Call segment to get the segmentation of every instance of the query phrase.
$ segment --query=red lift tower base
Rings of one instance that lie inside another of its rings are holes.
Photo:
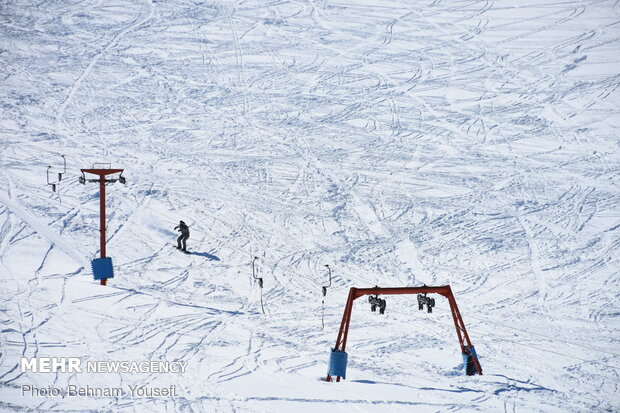
[[[416,294],[437,293],[447,298],[450,306],[462,354],[470,357],[475,367],[476,373],[482,375],[482,370],[477,355],[472,351],[473,347],[449,285],[436,287],[426,286],[421,287],[371,288],[351,288],[349,294],[335,346],[332,352],[345,351],[352,311],[353,301],[360,297],[367,295],[385,295]],[[332,376],[328,373],[325,381],[332,382]],[[338,375],[335,380],[339,383],[341,376]]]

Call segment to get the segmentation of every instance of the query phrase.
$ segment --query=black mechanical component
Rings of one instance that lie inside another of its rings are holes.
[[[261,293],[260,298],[261,296],[261,308],[264,315],[265,313],[263,303],[262,291],[263,287],[263,278],[256,275],[255,265],[255,261],[260,258],[255,256],[252,261],[252,275],[255,280],[258,280],[258,282]]]
[[[65,155],[61,155],[62,159],[63,157],[63,161],[64,167],[63,172],[59,172],[58,175],[58,181],[60,182],[62,179],[63,174],[66,173],[66,160]]]
[[[79,177],[79,183],[84,184],[87,182],[97,183],[101,180],[97,179],[86,179],[84,172],[82,172],[82,176]],[[116,180],[110,179],[106,179],[105,182],[116,182]]]
[[[326,264],[327,265],[323,265],[328,268],[329,274],[329,284],[325,286],[322,286],[322,292],[324,297],[325,297],[327,292],[327,288],[331,287],[332,279],[330,266]]]
[[[371,312],[375,312],[378,306],[380,314],[384,314],[386,307],[386,300],[384,299],[379,298],[378,295],[373,296],[369,294],[369,298],[368,300],[371,305]]]
[[[48,166],[46,173],[47,183],[47,185],[51,185],[53,192],[56,192],[57,182],[55,183],[50,182],[49,176],[49,172],[52,167],[53,166]]]
[[[261,289],[263,285],[262,278],[258,277],[256,274],[255,265],[255,261],[259,259],[260,258],[255,256],[253,259],[252,264],[252,275],[254,279],[258,280],[260,288],[261,286]]]
[[[325,286],[322,286],[322,293],[323,297],[322,302],[322,328],[324,328],[324,305],[325,299],[327,292],[327,288],[331,287],[332,278],[331,274],[331,270],[328,264],[323,265],[328,268],[329,274],[329,284]]]
[[[428,298],[426,293],[422,294],[418,294],[417,297],[418,302],[419,310],[423,310],[423,309],[426,304],[427,308],[427,312],[432,314],[432,309],[435,305],[435,299],[430,297],[429,296]]]

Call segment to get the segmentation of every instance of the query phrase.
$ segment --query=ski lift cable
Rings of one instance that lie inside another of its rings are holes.
[[[487,322],[490,324],[495,324],[507,328],[530,334],[539,336],[547,339],[553,341],[569,345],[574,345],[589,350],[594,351],[598,351],[616,357],[620,356],[616,353],[597,348],[584,345],[576,343],[537,333],[526,330],[516,328],[503,324],[499,323]],[[469,317],[485,322],[482,318],[475,317],[467,315],[464,313],[460,312],[460,314]],[[439,308],[440,311],[451,313],[451,311],[446,309]],[[443,323],[431,320],[439,324]]]
[[[489,324],[493,324],[517,331],[546,338],[558,342],[569,344],[591,350],[609,354],[616,356],[620,356],[620,354],[598,348],[586,346],[575,342],[563,340],[542,334],[526,330],[521,329],[501,323],[490,321],[485,319],[461,312],[461,314],[466,316]],[[238,252],[245,253],[251,255],[248,251],[224,243],[225,246]],[[166,214],[152,209],[147,207],[153,212],[168,218],[173,222],[175,219]],[[501,338],[496,336],[497,338],[517,344],[539,349],[537,347]],[[262,287],[260,296],[262,312],[265,314],[263,300]],[[213,239],[217,239],[217,238],[198,229],[198,232]],[[324,299],[322,304],[322,325],[324,328]],[[330,271],[329,286],[323,286],[325,297],[325,288],[331,286],[331,269]],[[275,266],[277,264],[264,259],[263,260],[264,262]],[[540,349],[542,351],[546,351],[562,355],[564,354],[556,352],[550,350]],[[579,359],[585,361],[589,361],[604,364],[599,362],[583,359]],[[297,272],[291,271],[292,274],[300,275]],[[441,308],[438,309],[441,311],[448,311]],[[405,314],[397,311],[391,310],[398,313]],[[443,324],[433,320],[431,320],[439,324]],[[48,166],[48,172],[51,167],[52,166]],[[329,269],[328,265],[325,266]],[[617,368],[612,366],[608,367]]]
[[[250,252],[242,249],[238,247],[233,246],[229,244],[221,242],[222,237],[217,237],[199,229],[195,229],[194,231],[202,234],[207,237],[218,241],[224,246],[237,252],[242,253],[252,256],[254,255]],[[141,207],[145,207],[154,213],[167,218],[172,222],[176,222],[176,218],[162,212],[163,211],[154,210],[145,205]],[[290,265],[286,265],[283,269],[287,269],[290,274],[297,275],[303,275],[297,271]],[[265,263],[275,266],[281,265],[276,262],[263,258],[261,258]],[[305,279],[305,275],[300,279]],[[310,279],[306,282],[310,283]]]
[[[509,342],[513,344],[527,347],[541,351],[550,353],[570,358],[607,367],[616,370],[620,370],[620,366],[615,366],[596,360],[587,359],[580,357],[544,348],[505,338],[492,333],[483,333],[476,329],[471,329],[470,327],[469,331],[479,334],[482,341],[486,335],[502,341]],[[391,310],[391,312],[413,317],[423,318],[417,315],[413,313],[407,313],[396,310]],[[452,328],[455,326],[449,324],[440,322],[436,320],[428,318],[424,318],[436,324]]]
[[[225,247],[240,253],[249,255],[254,256],[251,252],[229,244],[221,242],[221,237],[219,238],[206,232],[199,229],[194,229],[193,231],[201,234],[207,237],[218,241]],[[161,211],[155,210],[146,205],[142,205],[142,207],[148,209],[152,212],[161,216],[169,219],[171,223],[176,222],[176,218],[173,217]],[[259,258],[265,263],[274,266],[278,266],[279,264],[273,261],[263,258]],[[288,273],[295,275],[302,276],[299,272],[292,270]],[[286,266],[285,269],[291,269],[291,266]]]
[[[550,340],[581,347],[585,349],[596,351],[609,354],[620,358],[620,354],[607,350],[599,348],[589,346],[572,341],[558,338],[535,332],[523,329],[518,328],[498,322],[490,321],[486,319],[479,317],[474,316],[461,312],[460,313],[461,315],[486,323],[499,326],[524,333],[541,337],[546,338]],[[439,308],[440,311],[450,312],[450,310]]]
[[[554,341],[558,341],[587,349],[609,354],[620,357],[620,354],[598,348],[592,347],[566,340],[561,340],[557,338],[530,331],[521,329],[501,323],[492,321],[461,312],[461,314],[473,319],[475,319],[490,324],[494,324],[506,328],[521,332],[546,338]],[[241,253],[252,255],[251,253],[242,249],[226,244],[222,244],[227,247]],[[153,212],[169,218],[173,223],[175,219],[166,214],[147,207]],[[200,230],[196,231],[213,239],[219,239]],[[264,262],[275,266],[277,264],[268,260],[263,259]],[[324,328],[324,302],[323,300],[322,323]],[[323,286],[324,289],[331,286],[331,272],[330,270],[329,286]],[[264,314],[262,292],[262,288],[261,291],[261,305]],[[300,275],[297,272],[291,271],[292,274]],[[449,311],[444,309],[439,308],[440,311]],[[52,167],[49,165],[48,170]],[[70,175],[74,175],[71,172]]]
[[[521,332],[546,338],[554,341],[558,341],[587,349],[601,352],[616,356],[620,356],[620,354],[597,348],[587,346],[567,340],[562,340],[542,334],[510,326],[500,323],[491,321],[464,313],[460,313],[466,316],[489,324],[494,324],[502,327]],[[248,252],[233,246],[226,244],[227,247],[239,252],[248,253]],[[322,324],[324,328],[324,299],[322,305]],[[325,297],[326,287],[331,286],[331,270],[330,272],[330,281],[328,286],[323,286],[323,294]],[[63,173],[66,173],[66,159],[64,155],[60,155],[63,157],[64,165],[64,169]],[[264,314],[262,291],[261,287],[261,307]],[[215,237],[203,232],[205,236],[215,239]],[[278,265],[267,260],[263,261],[274,265]],[[162,215],[167,216],[159,211],[153,211]],[[442,311],[449,311],[440,308],[438,309]],[[291,273],[298,274],[292,270]],[[48,168],[48,172],[51,167],[50,165]],[[172,219],[169,215],[168,218]],[[49,177],[48,179],[48,185],[49,183]]]
[[[492,333],[481,333],[479,330],[470,328],[469,331],[474,332],[480,335],[480,336],[483,341],[485,336],[490,336],[499,340],[509,342],[514,344],[531,348],[535,349],[540,351],[547,352],[562,356],[580,360],[581,361],[598,364],[604,366],[617,370],[620,370],[620,366],[615,366],[608,364],[595,360],[587,359],[580,357],[543,348],[521,342],[508,339],[497,335]],[[412,313],[407,313],[396,310],[392,310],[390,311],[399,314],[421,318],[421,316],[416,315]],[[427,319],[436,324],[451,328],[454,326],[449,324],[440,322],[432,319]]]
[[[155,210],[144,205],[141,207],[145,207],[152,212],[165,217],[171,220],[172,223],[176,219],[160,211]],[[221,243],[226,247],[235,251],[246,254],[253,255],[247,251],[229,244]],[[202,234],[206,237],[217,240],[221,242],[221,238],[212,235],[199,229],[195,231]],[[275,266],[280,265],[275,262],[262,258],[263,262]],[[261,308],[263,309],[263,313],[265,313],[263,304],[263,300],[262,287],[261,289]],[[68,173],[71,175],[78,177],[83,178],[83,174],[77,175],[79,174]],[[290,271],[290,273],[296,275],[301,275],[295,271]],[[82,209],[83,205],[79,204],[77,209]],[[330,282],[329,286],[331,286],[331,273],[330,276]],[[285,268],[291,269],[292,267],[288,266]]]
[[[100,212],[98,210],[86,207],[82,203],[76,202],[70,202],[73,196],[67,193],[72,187],[66,185],[70,184],[66,184],[62,187],[67,189],[63,191],[65,197],[69,196],[71,198],[64,198],[70,201],[62,202],[56,201],[55,199],[40,195],[35,192],[28,193],[28,198],[38,198],[44,200],[48,202],[55,202],[60,206],[64,208],[75,209],[80,211],[84,211],[97,214]]]
[[[513,327],[504,325],[500,323],[495,323],[496,324],[508,328],[519,331],[525,332],[543,337],[553,339],[557,341],[558,340],[542,334],[531,332]],[[221,244],[228,248],[244,254],[253,255],[247,251],[229,244],[223,243]],[[172,221],[170,222],[175,222],[175,218],[172,217],[160,211],[154,210],[148,207],[151,211],[162,216],[166,217]],[[201,233],[205,236],[210,238],[219,240],[221,242],[221,237],[220,239],[199,229],[195,231]],[[493,323],[493,322],[482,319],[464,313],[460,313],[472,318],[477,319],[484,322]],[[279,264],[263,258],[264,262],[275,266]],[[567,341],[565,342],[571,344],[582,347],[590,349],[591,348],[579,344]],[[289,271],[293,274],[300,275],[296,271]],[[595,350],[605,352],[605,350],[597,349],[593,349]],[[618,354],[610,352],[606,353],[613,354],[618,356]],[[330,275],[330,286],[331,284],[331,273]],[[262,300],[262,293],[261,295],[261,302]],[[290,266],[286,268],[290,268]]]
[[[504,325],[500,323],[495,323],[496,324],[508,328],[515,330],[520,331],[539,336],[556,341],[561,341],[556,338],[537,333],[519,329],[514,327]],[[618,356],[618,354],[599,349],[594,348],[567,341],[563,342],[567,344],[571,344],[588,349],[597,351],[604,352]],[[245,250],[232,246],[229,244],[221,243],[228,248],[244,254],[252,255],[251,253]],[[170,219],[172,223],[174,222],[174,218],[160,211],[152,210],[151,211],[166,217]],[[201,233],[207,237],[214,239],[220,239],[218,238],[198,229],[197,232]],[[461,314],[483,322],[486,321],[477,317],[461,312]],[[277,264],[266,259],[262,258],[263,262],[276,266]],[[290,271],[290,273],[296,275],[300,275],[297,271]],[[324,327],[324,318],[322,315],[322,324]],[[323,314],[324,312],[324,301],[323,303]],[[440,310],[445,311],[449,310],[444,310],[440,308]],[[291,268],[289,265],[287,268]],[[262,294],[261,297],[262,300]]]

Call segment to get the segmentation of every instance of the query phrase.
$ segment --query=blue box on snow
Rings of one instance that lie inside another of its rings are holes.
[[[91,262],[93,273],[94,279],[97,280],[112,278],[114,277],[112,261],[111,257],[105,257],[103,258],[95,259]]]
[[[330,356],[329,369],[328,374],[331,376],[339,376],[346,380],[346,371],[348,359],[348,355],[346,352],[332,349]]]
[[[469,376],[477,374],[477,369],[474,363],[474,358],[478,359],[478,357],[474,346],[469,347],[465,346],[465,352],[461,354],[463,358],[463,363],[466,374]]]

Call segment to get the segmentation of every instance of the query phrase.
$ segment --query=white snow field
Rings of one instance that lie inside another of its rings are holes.
[[[620,185],[620,1],[313,0],[233,1],[170,0],[0,1],[0,411],[271,412],[567,412],[620,411]],[[434,313],[419,312],[415,296],[387,296],[386,315],[371,312],[366,298],[355,301],[347,346],[349,358],[346,381],[324,382],[349,288],[416,286],[450,284],[483,367],[483,375],[466,376],[447,300],[437,295]],[[78,357],[83,361],[186,361],[184,373],[33,372],[21,369],[21,358]],[[78,184],[80,170],[98,162],[125,169],[126,182],[107,185],[107,253],[114,261],[115,276],[105,287],[94,281],[89,261],[99,257],[99,186],[95,183]],[[174,249],[178,220],[190,224],[189,256]],[[176,396],[132,394],[129,386],[147,389],[173,388]],[[334,279],[326,295],[322,329],[321,286],[329,283],[325,265],[330,264]],[[55,193],[48,184],[64,171],[62,154],[68,164]],[[93,390],[88,395],[70,395],[69,386]],[[252,256],[264,290],[252,279]],[[119,387],[121,395],[95,394]]]

